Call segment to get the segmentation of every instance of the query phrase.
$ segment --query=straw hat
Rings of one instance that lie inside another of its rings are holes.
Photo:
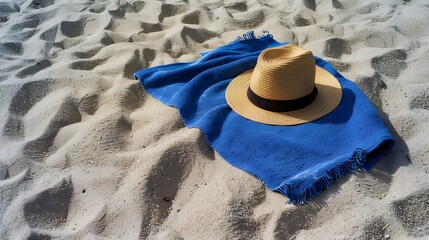
[[[322,117],[335,109],[341,101],[342,95],[341,85],[335,77],[322,68],[316,66],[312,52],[304,49],[295,45],[289,44],[278,48],[272,48],[264,50],[259,56],[255,68],[247,71],[241,74],[231,81],[226,90],[226,99],[230,107],[241,116],[257,122],[274,125],[295,125],[313,121]]]

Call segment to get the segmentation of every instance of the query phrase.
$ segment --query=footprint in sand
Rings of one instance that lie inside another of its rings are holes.
[[[302,230],[310,229],[321,207],[314,205],[300,205],[291,209],[285,210],[281,215],[277,221],[276,226],[274,231],[275,235],[275,239],[294,239],[298,233]]]
[[[379,107],[382,107],[381,94],[382,91],[388,87],[382,79],[382,76],[378,73],[377,72],[371,77],[363,77],[357,78],[355,82],[364,92],[371,100],[374,103]]]
[[[88,8],[87,10],[92,13],[100,13],[104,12],[106,7],[106,3],[104,2],[96,2],[98,3],[91,4]]]
[[[11,2],[0,2],[0,9],[2,10],[0,13],[0,27],[2,26],[1,23],[4,23],[8,21],[9,20],[9,16],[16,12],[18,12],[20,11],[20,7],[16,5],[13,1],[9,1]]]
[[[152,23],[142,22],[141,24],[143,31],[142,29],[142,33],[147,33],[158,32],[163,30],[162,25],[159,23]]]
[[[424,90],[426,91],[423,91],[415,97],[415,98],[411,100],[410,104],[410,108],[413,109],[422,109],[429,110],[429,90]]]
[[[124,75],[125,77],[130,79],[134,79],[134,73],[143,68],[147,68],[149,67],[151,62],[155,59],[156,53],[154,49],[149,48],[145,48],[141,51],[137,50],[135,50],[132,57],[127,62],[124,67]]]
[[[108,10],[108,13],[114,18],[119,19],[123,19],[125,17],[126,9],[122,6],[121,6],[116,9],[112,10]]]
[[[182,23],[189,24],[196,24],[196,25],[200,24],[200,19],[202,14],[201,11],[197,10],[196,10],[194,11],[193,11],[184,15],[181,20]]]
[[[41,161],[48,155],[54,142],[56,136],[60,129],[68,125],[75,123],[80,122],[82,118],[77,105],[73,99],[67,98],[61,105],[58,111],[50,122],[47,128],[43,134],[39,137],[26,143],[23,149],[24,156],[30,159]]]
[[[35,196],[35,198],[24,205],[24,216],[26,220],[31,228],[47,228],[47,229],[60,227],[64,225],[67,219],[69,209],[69,205],[73,194],[73,187],[70,179],[68,180],[64,179],[54,187],[45,190]]]
[[[163,22],[165,18],[173,16],[184,13],[185,12],[188,10],[189,6],[188,4],[171,4],[163,3],[161,7],[161,10],[159,16],[158,15],[159,22]]]
[[[339,38],[330,38],[332,39],[328,39],[325,43],[324,50],[324,55],[330,57],[340,59],[343,54],[351,54],[351,49],[348,42],[346,40]]]
[[[375,2],[365,3],[362,7],[359,7],[353,10],[356,12],[356,13],[364,15],[365,14],[369,14],[373,12],[375,12],[380,9],[383,5],[380,3]]]
[[[102,48],[100,47],[95,47],[90,50],[85,51],[81,51],[73,53],[76,57],[81,58],[90,58],[97,54]]]
[[[184,43],[187,45],[189,44],[188,38],[198,43],[202,43],[210,39],[218,36],[218,34],[214,32],[208,30],[204,28],[194,28],[186,27],[187,26],[183,27],[180,33],[180,35]]]
[[[11,103],[9,107],[9,116],[5,126],[3,130],[3,134],[8,137],[15,139],[23,138],[24,134],[24,128],[22,118],[32,107],[44,97],[45,97],[49,90],[49,87],[47,81],[36,81],[34,82],[25,83],[12,99]]]
[[[256,207],[264,202],[266,197],[265,187],[261,183],[254,184],[251,186],[246,186],[243,182],[242,189],[245,188],[244,193],[236,193],[230,194],[234,197],[228,201],[227,215],[230,216],[227,220],[227,233],[228,239],[253,239],[258,236],[260,236],[260,232],[265,224],[264,219],[256,219],[253,217],[254,213]],[[249,194],[245,194],[248,192]]]
[[[3,135],[11,139],[22,139],[24,136],[24,125],[21,117],[13,115],[9,115],[5,125],[4,126],[3,131]]]
[[[372,68],[376,70],[376,71],[389,77],[394,79],[398,78],[400,74],[403,70],[407,68],[407,65],[405,61],[407,58],[407,54],[405,50],[394,50],[387,53],[377,57],[374,57],[371,61]]]
[[[133,8],[137,13],[141,11],[144,7],[145,6],[145,2],[143,1],[134,1],[132,4]]]
[[[39,8],[44,8],[49,6],[53,4],[54,4],[55,1],[53,0],[33,0],[31,3],[31,7],[38,9]]]
[[[98,29],[103,29],[108,26],[109,23],[111,19],[111,17],[90,18],[91,17],[81,17],[81,18],[75,21],[62,21],[60,24],[59,28],[62,34],[63,35],[70,38],[74,38],[87,35],[92,34]]]
[[[7,166],[4,164],[0,163],[0,180],[4,180],[8,178],[9,178],[9,172]]]
[[[79,36],[83,33],[85,24],[85,22],[82,18],[81,20],[75,21],[65,21],[61,22],[60,27],[60,29],[63,35],[71,38]]]
[[[57,33],[58,27],[56,26],[54,26],[42,32],[39,37],[40,37],[41,40],[44,40],[50,42],[54,42]]]
[[[70,66],[71,69],[88,71],[92,70],[96,67],[106,62],[107,59],[93,59],[89,60],[78,60],[72,63]]]
[[[361,235],[361,239],[384,239],[385,237],[386,230],[388,230],[388,225],[383,218],[379,217],[371,221],[364,226],[364,232],[362,236]]]
[[[291,25],[299,27],[308,26],[312,24],[313,20],[310,20],[305,18],[300,15],[296,15],[293,19],[293,24]]]
[[[230,24],[238,28],[245,29],[253,29],[258,27],[264,23],[266,17],[264,11],[262,10],[255,10],[253,11],[246,12],[240,13],[230,14],[232,18],[229,20]]]
[[[81,100],[78,107],[78,110],[81,112],[88,113],[86,114],[92,115],[97,111],[99,104],[99,95],[97,94],[90,94],[85,96],[81,99]]]
[[[339,0],[332,0],[332,4],[334,8],[339,9],[343,9],[343,6]]]
[[[109,45],[116,43],[119,43],[128,41],[128,38],[126,38],[123,36],[119,34],[108,32],[103,32],[104,36],[100,39],[100,43],[106,46]]]
[[[12,203],[16,198],[22,190],[22,189],[27,187],[31,179],[28,173],[29,173],[28,168],[21,170],[16,169],[19,163],[14,163],[13,167],[0,163],[0,193],[1,191],[0,200],[1,204],[0,205],[0,215],[2,218],[2,220],[6,220],[3,217],[8,215],[8,208],[11,207]],[[0,233],[0,237],[3,235]]]
[[[148,206],[143,214],[144,218],[141,228],[140,238],[145,239],[152,233],[155,233],[169,215],[171,207],[181,184],[188,176],[192,167],[193,156],[189,150],[189,145],[177,145],[166,150],[155,165],[153,167],[146,184],[144,196],[146,197],[146,203]]]
[[[233,10],[243,12],[248,10],[248,6],[246,2],[243,2],[235,1],[231,3],[225,5],[224,8],[228,10]]]
[[[392,176],[385,173],[376,169],[372,169],[367,172],[363,173],[357,173],[358,179],[357,183],[355,188],[364,190],[368,196],[370,196],[375,199],[381,199],[385,197],[389,190],[392,180]]]
[[[334,67],[334,68],[340,72],[346,72],[350,70],[351,66],[349,63],[344,62],[337,60],[329,60],[329,64],[330,62]]]
[[[220,36],[215,32],[213,32],[204,28],[184,26],[181,30],[174,34],[174,36],[170,38],[166,38],[163,43],[164,47],[162,50],[168,54],[173,58],[178,58],[184,54],[192,53],[194,51],[189,46],[195,42],[199,44],[203,43],[208,40]]]
[[[132,4],[128,2],[125,2],[121,4],[118,8],[113,10],[109,10],[108,12],[111,16],[115,18],[122,19],[124,18],[126,13],[137,13],[142,10],[145,4],[143,1],[134,1]]]
[[[393,202],[392,207],[395,215],[399,220],[410,236],[417,237],[423,237],[429,235],[429,190],[422,190],[424,191],[417,192],[403,199],[399,200]]]
[[[43,60],[37,62],[33,65],[25,68],[18,72],[15,76],[19,78],[24,78],[30,76],[31,76],[42,70],[51,66],[51,61],[47,59],[43,59]]]
[[[125,90],[119,97],[119,102],[121,106],[125,109],[132,111],[133,111],[140,107],[144,101],[145,97],[145,91],[139,86],[140,82],[134,82],[128,86]]]
[[[39,233],[32,231],[28,237],[27,240],[49,240],[53,238],[49,235],[41,233]]]
[[[30,15],[24,15],[26,16],[21,19],[20,18],[20,22],[12,24],[10,27],[10,31],[14,32],[22,30],[26,28],[36,28],[39,24],[39,18],[37,14],[32,14]]]
[[[22,55],[23,53],[23,47],[21,42],[3,42],[5,43],[0,43],[0,51],[2,54],[9,55]]]
[[[372,48],[393,48],[398,44],[397,41],[397,35],[393,32],[385,32],[372,29],[370,30],[362,30],[358,32],[357,36],[354,36],[353,42],[357,43],[358,42]]]
[[[303,2],[306,7],[314,11],[316,11],[316,4],[315,0],[304,0]]]

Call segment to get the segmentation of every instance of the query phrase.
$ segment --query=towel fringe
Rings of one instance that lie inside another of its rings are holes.
[[[257,37],[257,35],[256,37],[253,30],[251,31],[246,32],[241,36],[239,36],[228,44],[232,44],[248,40],[259,39],[273,38],[273,36],[267,31],[263,31],[261,35]]]
[[[345,176],[349,173],[357,170],[364,166],[367,161],[367,154],[364,149],[358,148],[353,153],[350,158],[346,161],[338,164],[331,169],[327,171],[324,175],[316,179],[306,188],[298,195],[294,193],[289,185],[284,184],[276,190],[289,197],[288,204],[302,204],[308,199],[319,195],[323,190],[328,188],[336,181]]]

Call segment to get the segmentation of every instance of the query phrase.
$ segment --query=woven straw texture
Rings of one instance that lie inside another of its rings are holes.
[[[289,44],[283,47],[264,50],[259,56],[255,68],[247,71],[236,77],[228,86],[226,92],[226,99],[230,107],[236,112],[244,117],[257,122],[274,125],[295,125],[313,121],[322,117],[336,108],[340,102],[342,97],[342,93],[341,86],[337,79],[324,69],[316,66],[311,52],[294,45]],[[318,93],[314,101],[309,105],[299,110],[284,112],[271,112],[258,107],[251,103],[247,96],[248,88],[261,97],[272,100],[293,100],[309,94],[315,85],[318,89]]]

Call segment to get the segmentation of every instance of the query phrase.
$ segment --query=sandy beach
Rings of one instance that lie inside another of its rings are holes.
[[[384,1],[364,0],[288,0],[260,1],[199,0],[147,1],[129,0],[104,1],[94,0],[0,0],[0,239],[301,239],[429,239],[429,3],[425,0]],[[287,198],[266,188],[259,180],[229,164],[211,149],[200,130],[185,127],[176,109],[166,106],[148,94],[132,74],[140,69],[171,63],[197,60],[200,52],[208,51],[228,43],[249,30],[254,30],[257,35],[268,30],[277,41],[300,45],[333,64],[340,73],[358,85],[372,101],[397,142],[392,152],[368,172],[359,171],[344,178],[319,196],[302,205],[286,205]]]

